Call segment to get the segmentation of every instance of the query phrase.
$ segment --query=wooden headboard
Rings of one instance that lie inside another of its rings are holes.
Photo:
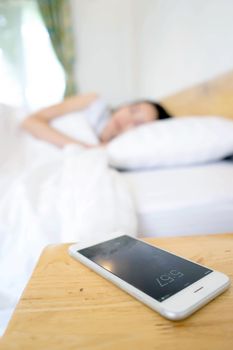
[[[192,87],[184,90],[161,100],[161,104],[162,104],[167,108],[170,113],[176,116],[191,115],[218,115],[227,117],[233,119],[233,70],[216,78],[198,85]]]

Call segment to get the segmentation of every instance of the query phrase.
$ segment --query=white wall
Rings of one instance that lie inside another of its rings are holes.
[[[137,0],[137,14],[139,30],[140,65],[140,84],[138,88],[139,95],[154,96],[158,97],[166,95],[195,83],[205,80],[225,71],[233,68],[233,0],[203,0]]]
[[[132,55],[133,51],[132,47],[133,43],[133,27],[131,12],[131,0],[72,0],[77,49],[77,78],[78,86],[81,91],[97,91],[113,102],[117,102],[123,98],[133,98],[133,67],[134,63]]]
[[[77,48],[77,79],[80,91],[98,91],[113,103],[139,97],[159,98],[166,95],[219,74],[233,68],[233,0],[98,0],[72,0]]]

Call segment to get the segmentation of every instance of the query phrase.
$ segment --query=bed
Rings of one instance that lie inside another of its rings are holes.
[[[216,163],[189,167],[124,173],[124,177],[134,194],[140,235],[149,236],[161,236],[190,235],[233,232],[233,160],[229,160]],[[233,119],[233,72],[231,71],[211,80],[177,93],[162,100],[162,104],[174,115],[180,117],[188,115],[219,115]]]
[[[199,166],[170,169],[166,169],[125,173],[124,177],[128,184],[134,196],[138,221],[138,230],[141,236],[167,236],[190,235],[233,232],[233,162],[227,161],[221,162]]]

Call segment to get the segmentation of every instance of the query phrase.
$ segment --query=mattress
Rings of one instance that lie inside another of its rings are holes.
[[[135,202],[139,227],[139,234],[143,236],[164,236],[187,235],[219,233],[233,232],[233,162],[227,161],[204,165],[179,168],[165,169],[124,173],[124,177],[133,194]]]

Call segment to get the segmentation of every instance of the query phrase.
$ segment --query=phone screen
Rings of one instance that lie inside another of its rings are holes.
[[[179,257],[175,255],[137,240],[127,235],[124,235],[113,239],[84,249],[78,250],[79,253],[128,283],[160,302],[165,300],[213,271],[209,269]]]

